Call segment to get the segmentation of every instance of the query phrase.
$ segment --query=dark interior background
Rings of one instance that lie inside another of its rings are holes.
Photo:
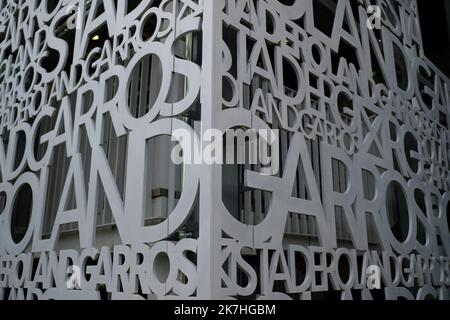
[[[450,77],[450,0],[417,0],[419,8],[419,14],[421,22],[422,35],[425,53],[427,57],[449,77]]]

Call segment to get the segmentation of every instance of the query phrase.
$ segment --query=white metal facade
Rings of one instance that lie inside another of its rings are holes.
[[[156,0],[152,1],[0,0],[0,158],[2,210],[0,216],[0,297],[4,299],[184,299],[188,298],[309,299],[399,299],[448,299],[450,280],[450,141],[450,81],[425,55],[416,0],[334,1],[310,0]],[[226,130],[233,128],[277,129],[280,133],[280,171],[268,176],[260,165],[189,164],[186,149],[184,165],[174,165],[170,158],[174,145],[188,148],[186,142],[174,140],[174,131],[183,129],[200,139],[208,129]],[[379,267],[381,290],[369,290],[372,266]]]

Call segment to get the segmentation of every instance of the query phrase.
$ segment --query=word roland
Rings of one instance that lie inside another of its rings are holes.
[[[106,247],[98,248],[86,248],[80,252],[71,249],[58,252],[53,251],[40,253],[39,258],[33,258],[33,254],[8,255],[0,257],[0,290],[10,292],[6,297],[12,300],[21,298],[14,295],[20,292],[24,292],[24,299],[31,299],[36,298],[45,300],[51,296],[53,292],[68,294],[85,293],[99,293],[100,286],[113,295],[121,295],[136,296],[140,293],[150,298],[166,296],[170,291],[179,296],[187,297],[193,295],[197,287],[197,272],[195,264],[188,259],[186,255],[196,253],[197,249],[197,241],[192,239],[184,239],[176,243],[162,241],[155,245],[151,246],[143,244],[130,246],[118,245],[113,248]],[[154,273],[159,272],[158,259],[159,255],[166,255],[170,264],[168,277],[163,280],[158,278]],[[79,284],[76,288],[71,286],[69,280],[75,280]],[[182,282],[178,276],[179,272],[185,275]]]

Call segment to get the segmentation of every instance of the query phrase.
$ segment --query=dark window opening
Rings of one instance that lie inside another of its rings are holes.
[[[418,0],[418,5],[422,36],[425,55],[443,72],[450,78],[450,2],[445,0],[436,0],[430,5],[430,1]]]

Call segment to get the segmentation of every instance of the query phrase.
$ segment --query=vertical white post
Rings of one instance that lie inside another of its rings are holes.
[[[220,251],[219,239],[220,231],[215,222],[216,205],[213,195],[220,191],[215,183],[214,174],[216,165],[211,165],[203,164],[198,166],[201,171],[199,202],[200,217],[199,222],[199,232],[200,232],[197,264],[198,268],[198,297],[201,299],[216,299],[220,297],[218,292],[220,283],[218,268],[219,263]],[[219,43],[221,39],[221,32],[219,14],[222,0],[203,0],[203,7],[204,13],[203,20],[202,77],[201,94],[202,116],[202,122],[201,135],[207,130],[215,127],[215,115],[220,105],[219,95],[221,91],[219,87],[220,83],[219,60],[221,56]]]

